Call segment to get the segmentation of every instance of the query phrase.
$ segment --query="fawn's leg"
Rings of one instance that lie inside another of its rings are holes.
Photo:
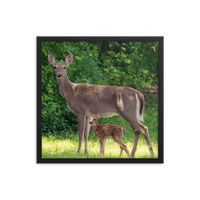
[[[105,146],[105,142],[106,138],[104,138],[103,143],[103,157],[104,159],[104,154]]]
[[[104,142],[104,138],[100,138],[100,154],[99,158],[101,158],[101,155],[103,151]]]
[[[118,138],[114,137],[113,139],[119,144],[122,149],[126,152],[129,157],[130,158],[131,158],[130,154],[126,146],[126,145],[123,144],[121,140],[121,138]]]
[[[120,145],[120,150],[121,148],[119,157],[121,157],[121,156],[123,149]]]

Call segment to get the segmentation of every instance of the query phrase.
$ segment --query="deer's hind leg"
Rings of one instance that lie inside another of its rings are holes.
[[[147,141],[148,147],[152,157],[155,157],[150,140],[148,132],[148,128],[138,121],[136,117],[134,112],[131,111],[136,109],[130,109],[126,108],[125,110],[118,108],[118,112],[130,125],[134,131],[135,133],[135,140],[133,149],[131,153],[131,157],[134,157],[138,142],[140,134],[141,132],[144,136],[146,141]]]
[[[121,149],[120,156],[121,156],[123,150],[126,152],[130,159],[131,157],[126,145],[125,146],[121,140],[121,138],[113,137],[114,140],[119,144]]]
[[[133,158],[137,149],[137,146],[140,135],[140,131],[138,131],[131,126],[135,133],[135,138],[134,145],[133,149],[131,153],[131,157]]]
[[[135,144],[137,147],[137,143],[139,139],[139,135],[138,132],[141,132],[144,136],[148,146],[151,156],[152,157],[154,157],[155,159],[155,157],[152,147],[149,136],[148,129],[148,128],[138,121],[136,122],[131,123],[131,127],[134,127],[137,131],[136,130],[137,134],[134,145],[132,153],[133,157],[134,155],[135,152],[134,152],[136,149]]]

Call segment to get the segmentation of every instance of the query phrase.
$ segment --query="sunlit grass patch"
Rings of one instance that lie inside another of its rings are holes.
[[[81,150],[81,154],[80,155],[77,153],[79,144],[78,134],[70,134],[66,133],[65,137],[57,136],[52,136],[48,137],[42,136],[42,158],[98,158],[100,153],[100,140],[93,133],[91,130],[88,139],[88,148],[89,156],[85,155],[85,143],[83,138]],[[148,127],[150,139],[155,156],[158,158],[158,107],[156,106],[149,109],[144,113],[144,120],[143,124]],[[105,123],[110,124],[118,124],[122,126],[127,130],[125,134],[126,138],[122,138],[122,142],[126,145],[128,149],[130,154],[131,154],[134,144],[135,138],[135,134],[130,126],[121,116],[114,117],[116,116],[106,119],[100,119],[99,122],[101,124]],[[105,145],[105,158],[118,158],[120,153],[120,148],[119,144],[114,141],[113,139],[107,138]],[[151,158],[147,143],[143,135],[140,133],[140,138],[138,143],[136,152],[134,158]],[[120,158],[128,158],[128,156],[124,150]]]
[[[100,144],[99,140],[95,142],[96,141],[88,141],[88,148],[89,154],[87,157],[84,152],[85,148],[84,141],[83,142],[81,150],[82,152],[80,156],[77,152],[79,143],[78,140],[74,141],[68,140],[70,139],[57,140],[53,137],[49,138],[43,136],[42,139],[42,157],[45,158],[97,158],[99,157],[100,149]],[[118,158],[120,153],[120,146],[113,140],[108,138],[106,141],[105,146],[105,158]],[[139,140],[138,146],[136,151],[135,158],[151,158],[149,150],[147,145],[145,142],[147,141],[140,140],[142,141]],[[123,140],[124,143],[127,147],[130,153],[131,153],[133,146],[134,143],[128,141],[124,142]],[[158,152],[157,154],[158,149],[156,145],[152,144],[153,149],[156,156],[157,157]],[[128,158],[128,156],[124,150],[120,158]]]

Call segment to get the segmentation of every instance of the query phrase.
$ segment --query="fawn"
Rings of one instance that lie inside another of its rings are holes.
[[[87,112],[87,113],[89,116],[89,123],[92,127],[93,132],[94,130],[94,135],[100,138],[100,154],[99,158],[101,158],[101,154],[103,153],[103,159],[104,157],[105,142],[106,138],[111,138],[115,140],[120,146],[121,149],[119,157],[121,157],[122,151],[124,150],[128,155],[130,159],[131,157],[127,148],[127,146],[122,143],[122,137],[123,135],[126,139],[125,134],[125,128],[118,125],[112,124],[98,124],[98,120],[101,116],[104,113],[98,113],[98,115],[92,115],[91,113]]]

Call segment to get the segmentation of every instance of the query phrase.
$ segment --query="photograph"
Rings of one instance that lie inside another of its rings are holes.
[[[37,86],[37,163],[163,163],[163,89],[163,49],[164,37],[54,37],[43,37],[37,36],[37,78],[36,82]]]

